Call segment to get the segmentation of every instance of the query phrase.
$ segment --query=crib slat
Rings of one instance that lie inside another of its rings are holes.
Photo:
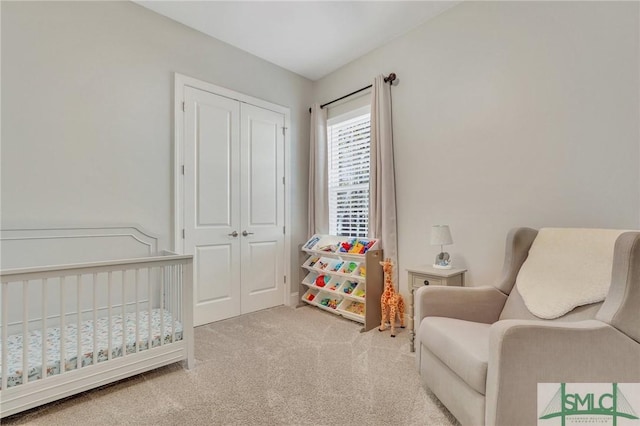
[[[174,270],[173,265],[168,267],[169,271],[169,292],[168,290],[169,298],[169,302],[168,311],[170,315],[170,327],[169,342],[173,343],[174,324],[173,323],[173,312],[174,312],[173,308],[175,295],[174,294],[174,286],[175,282],[174,277]]]
[[[184,290],[183,275],[183,265],[178,265],[179,271],[178,275],[179,279],[179,304],[178,302],[179,310],[179,319],[182,323],[184,326],[183,309],[183,294]],[[182,340],[185,340],[184,328],[183,326],[182,336]]]
[[[166,307],[166,313],[171,313],[172,306],[173,300],[173,293],[172,288],[173,284],[172,273],[172,266],[167,266],[167,284]],[[171,322],[170,319],[168,324],[166,324],[167,330],[167,338],[169,343],[173,342],[172,341],[171,330]]]
[[[167,310],[166,308],[167,313],[171,314],[172,310],[173,298],[173,270],[172,266],[168,266],[167,269]],[[172,334],[171,327],[172,325],[171,320],[167,326],[168,328],[168,335],[167,337],[170,343],[172,343]]]
[[[182,285],[182,265],[177,265],[178,272],[177,273],[178,286],[177,293],[178,291],[177,313],[177,321],[183,322],[182,317],[182,292],[183,294]],[[184,331],[182,334],[182,340],[184,340]]]
[[[179,318],[179,309],[180,305],[179,301],[180,295],[180,270],[179,265],[175,265],[175,275],[176,279],[175,288],[175,296],[176,294],[174,313],[173,311],[174,329],[174,336],[177,336],[177,325]]]
[[[160,346],[164,345],[165,328],[164,323],[164,313],[165,295],[166,277],[167,273],[166,270],[166,266],[162,270],[161,280],[160,297],[160,311],[159,309],[160,315]]]
[[[172,326],[172,332],[171,341],[175,343],[176,337],[176,323],[177,301],[177,265],[174,265],[171,267],[172,271],[172,308],[171,312]]]
[[[125,291],[126,275],[126,271],[122,269],[122,303],[121,307],[122,319],[122,355],[124,358],[127,354],[126,335],[126,312],[125,308],[126,304]]]
[[[152,300],[152,287],[151,282],[152,268],[147,268],[147,287],[148,309],[148,342],[147,350],[152,348],[153,329],[152,331],[152,311],[153,307]]]
[[[79,369],[82,367],[82,340],[81,338],[82,332],[81,321],[82,323],[81,304],[82,291],[81,280],[81,275],[76,275],[77,283],[77,330],[76,334],[77,344],[76,368]]]
[[[98,357],[97,334],[97,277],[97,273],[94,273],[92,278],[93,282],[93,365],[97,365]]]
[[[42,354],[41,373],[42,379],[47,379],[47,369],[48,365],[47,354],[47,326],[46,322],[47,318],[47,282],[49,281],[45,277],[42,281],[42,327],[41,331],[42,343]]]
[[[107,353],[108,360],[112,360],[112,326],[113,328],[112,321],[112,272],[109,270],[108,275],[107,291],[108,309],[108,319],[109,323],[108,332],[108,345],[107,343],[108,351],[108,355]]]
[[[64,373],[66,369],[66,365],[65,361],[66,355],[66,327],[65,322],[66,318],[65,307],[65,287],[66,277],[62,276],[60,279],[60,304],[59,302],[60,310],[60,331],[61,335],[60,339],[60,374]]]
[[[182,270],[181,265],[176,265],[176,284],[177,288],[176,292],[177,296],[175,313],[176,325],[178,321],[181,321],[182,315],[181,307],[182,307],[181,301],[182,291]]]
[[[22,383],[27,384],[29,380],[29,376],[28,351],[29,347],[28,324],[28,286],[29,282],[26,280],[24,280],[22,289],[23,293],[22,297],[23,299],[22,332],[23,336],[22,345]]]
[[[1,356],[2,358],[2,378],[1,389],[3,390],[7,389],[8,373],[7,357],[8,339],[8,288],[9,282],[2,282],[2,324],[2,328],[1,332],[2,336],[2,346],[3,348]]]
[[[175,277],[175,272],[172,264],[169,268],[169,316],[171,323],[169,326],[170,333],[169,336],[169,342],[173,343],[173,334],[174,330],[173,317],[173,313],[174,311],[173,306],[176,298],[174,289],[176,280]]]
[[[139,351],[139,341],[140,343],[139,334],[140,323],[139,320],[139,270],[140,269],[136,268],[135,273],[135,299],[134,297],[135,303],[135,310],[136,308],[135,315],[135,352],[138,353]]]
[[[180,314],[179,319],[183,325],[182,336],[182,341],[186,340],[184,325],[185,323],[184,298],[184,293],[185,289],[184,282],[184,270],[183,265],[179,265],[179,270],[180,288],[179,292],[180,296],[180,300],[179,304]]]

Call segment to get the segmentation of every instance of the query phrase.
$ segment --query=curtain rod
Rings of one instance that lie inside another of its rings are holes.
[[[368,89],[372,87],[372,84],[352,92],[339,98],[333,100],[324,104],[320,105],[321,109],[331,104],[346,98],[363,91]],[[385,83],[389,82],[391,85],[396,78],[396,73],[390,73],[389,76],[385,77],[384,80]],[[309,109],[309,113],[311,113],[312,109],[310,107]]]

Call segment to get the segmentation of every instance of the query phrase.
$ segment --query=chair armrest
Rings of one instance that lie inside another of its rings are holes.
[[[491,326],[486,392],[486,425],[536,424],[539,416],[537,409],[537,383],[585,383],[640,382],[640,344],[604,322],[593,320],[573,322],[551,322],[532,320],[501,320]]]
[[[608,294],[596,318],[613,326],[640,343],[640,316],[638,312],[640,304],[640,232],[624,232],[616,241],[614,252],[612,279]]]
[[[430,316],[446,317],[491,324],[497,321],[505,303],[507,296],[493,287],[457,287],[435,286],[420,287],[415,293],[414,304],[414,324],[418,327],[423,318]]]

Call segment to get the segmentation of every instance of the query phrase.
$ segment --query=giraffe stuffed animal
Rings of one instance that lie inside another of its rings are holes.
[[[404,300],[401,294],[395,291],[393,280],[393,263],[389,257],[379,264],[383,265],[384,279],[384,290],[381,299],[382,320],[378,331],[385,331],[387,320],[390,324],[391,330],[391,337],[395,337],[395,320],[397,315],[400,320],[400,327],[405,328],[404,319],[405,305]]]

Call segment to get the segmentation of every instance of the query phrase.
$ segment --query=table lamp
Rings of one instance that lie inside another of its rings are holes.
[[[431,232],[431,245],[441,245],[441,251],[436,257],[433,267],[439,269],[451,269],[450,257],[448,253],[444,252],[443,247],[444,245],[448,245],[453,243],[451,233],[448,225],[433,225]]]

